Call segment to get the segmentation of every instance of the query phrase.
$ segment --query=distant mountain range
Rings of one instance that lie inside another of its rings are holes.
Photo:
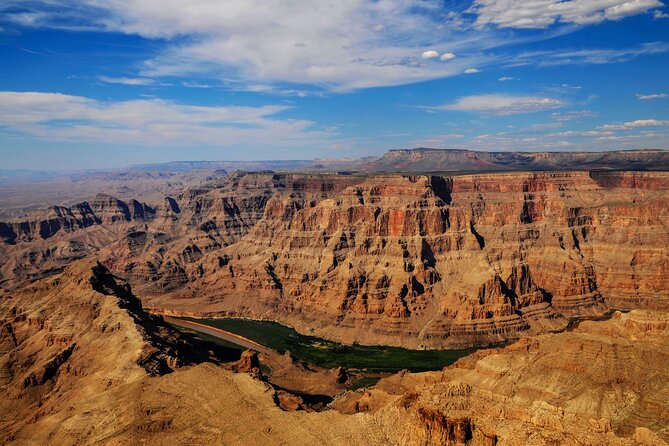
[[[669,170],[669,150],[642,150],[591,152],[494,152],[421,148],[410,149],[390,150],[380,158],[359,166],[361,170],[372,171],[417,172],[440,172],[535,171],[594,170]]]
[[[300,160],[270,160],[248,161],[176,161],[164,163],[133,165],[128,170],[155,171],[163,171],[180,172],[198,170],[220,170],[233,171],[237,170],[248,171],[279,170],[309,170],[332,169],[348,169],[376,159],[376,156],[356,159],[322,159]]]

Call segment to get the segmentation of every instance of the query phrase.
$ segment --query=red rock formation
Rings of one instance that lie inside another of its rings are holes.
[[[102,249],[100,256],[106,265],[130,280],[151,305],[184,314],[230,315],[269,318],[342,342],[382,343],[418,347],[451,347],[500,342],[525,335],[564,328],[570,316],[603,314],[608,307],[669,306],[669,235],[669,201],[666,197],[669,174],[660,172],[546,172],[463,175],[451,177],[415,175],[234,174],[228,180],[195,188],[157,207],[155,219],[125,223],[125,232],[114,235],[118,240]],[[91,240],[86,228],[67,233],[70,240]],[[21,277],[21,269],[3,269],[3,278]],[[90,243],[87,253],[104,244]],[[32,245],[21,242],[11,249]]]

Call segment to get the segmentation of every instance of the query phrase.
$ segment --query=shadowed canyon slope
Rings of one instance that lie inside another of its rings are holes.
[[[67,267],[65,271],[0,298],[0,386],[3,396],[0,406],[0,441],[6,444],[202,444],[465,445],[475,446],[494,445],[588,444],[593,445],[662,445],[668,437],[667,376],[669,369],[667,314],[636,310],[604,322],[583,323],[572,332],[537,336],[503,349],[480,352],[442,371],[419,374],[402,373],[381,381],[375,388],[346,393],[327,412],[285,412],[276,405],[276,391],[268,384],[241,373],[233,373],[200,348],[196,339],[185,338],[157,317],[146,314],[127,284],[96,263],[85,259]]]
[[[669,199],[669,174],[664,172],[578,172],[508,173],[449,176],[358,174],[309,174],[237,173],[156,203],[124,202],[105,195],[70,208],[58,208],[0,225],[1,255],[10,260],[1,267],[3,288],[12,289],[27,279],[58,271],[73,259],[94,255],[117,275],[127,278],[148,306],[173,314],[217,316],[229,315],[278,320],[303,332],[341,341],[434,348],[483,345],[564,328],[571,317],[603,315],[610,308],[669,308]]]

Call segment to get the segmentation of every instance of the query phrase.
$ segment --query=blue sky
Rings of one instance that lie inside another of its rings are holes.
[[[201,159],[218,160],[337,158],[379,155],[391,148],[427,147],[484,150],[595,150],[669,148],[669,7],[659,0],[600,0],[578,1],[542,0],[481,0],[469,1],[349,0],[308,2],[275,0],[47,0],[0,0],[0,153],[3,168],[70,169],[120,167],[135,163]]]

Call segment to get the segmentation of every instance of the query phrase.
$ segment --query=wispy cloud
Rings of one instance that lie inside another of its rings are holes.
[[[468,139],[449,139],[438,136],[428,137],[413,142],[415,146],[496,151],[572,151],[576,150],[593,151],[628,149],[648,149],[667,148],[668,131],[641,131],[630,133],[619,134],[611,130],[602,130],[580,131],[571,130],[550,133],[530,131],[521,129],[514,132],[501,132],[480,134]]]
[[[327,91],[348,91],[370,87],[398,85],[458,75],[467,67],[476,66],[488,58],[483,51],[507,43],[511,38],[496,39],[493,32],[479,32],[468,26],[459,14],[451,15],[438,0],[390,0],[379,2],[360,0],[303,3],[284,0],[227,0],[224,7],[215,0],[194,0],[165,4],[164,0],[136,0],[114,1],[80,0],[30,1],[7,0],[0,8],[4,21],[36,28],[88,27],[98,30],[137,35],[150,39],[162,39],[163,49],[143,65],[136,77],[153,78],[172,76],[195,78],[199,76],[225,81],[232,80],[232,86],[267,84],[293,85],[285,90],[302,91],[304,86]]]
[[[637,94],[636,97],[640,100],[648,100],[659,99],[663,99],[668,97],[668,95],[664,93],[659,93],[657,94],[647,94],[645,95],[641,94]]]
[[[553,137],[565,138],[586,137],[597,137],[610,136],[614,134],[612,131],[595,131],[597,130],[589,131],[576,131],[570,130],[566,131],[553,133],[551,133],[546,136]]]
[[[579,120],[585,118],[595,117],[597,114],[592,111],[588,110],[581,110],[579,111],[557,112],[551,114],[551,116],[554,120],[562,122],[569,121]]]
[[[528,65],[551,66],[578,64],[604,64],[625,62],[640,56],[658,54],[669,52],[669,43],[663,42],[648,42],[635,47],[615,49],[589,49],[567,50],[558,50],[523,52],[509,57],[502,62],[510,66],[521,66]]]
[[[39,139],[140,145],[189,146],[275,146],[277,140],[288,146],[311,144],[322,146],[336,136],[335,132],[315,129],[312,121],[277,118],[277,114],[290,108],[282,105],[271,105],[255,107],[239,106],[194,106],[156,99],[148,99],[112,102],[104,102],[83,97],[52,93],[26,92],[6,92],[0,92],[0,126]]]
[[[154,79],[150,78],[138,78],[122,77],[118,77],[98,76],[98,80],[105,83],[118,84],[136,86],[147,86],[156,85],[160,84]]]
[[[430,110],[466,111],[494,115],[508,115],[543,111],[558,108],[564,105],[563,101],[558,99],[552,98],[532,96],[518,96],[503,94],[491,94],[487,95],[478,95],[468,96],[460,98],[455,103],[434,107],[425,107]]]
[[[208,89],[214,87],[211,85],[194,81],[184,81],[181,83],[183,87],[191,88]]]
[[[27,27],[118,32],[159,40],[162,50],[142,64],[135,76],[115,79],[134,85],[150,85],[132,83],[134,79],[154,79],[169,76],[216,79],[242,91],[253,85],[281,85],[271,91],[280,94],[311,94],[315,91],[343,92],[372,87],[399,85],[478,72],[497,64],[516,65],[536,64],[599,63],[627,60],[637,55],[668,51],[660,43],[624,50],[590,50],[533,52],[520,54],[505,52],[510,45],[551,38],[553,32],[518,35],[500,31],[496,27],[544,27],[556,22],[585,24],[631,16],[662,6],[660,0],[599,0],[592,2],[545,0],[522,2],[507,0],[477,0],[467,13],[450,10],[439,0],[388,0],[381,2],[350,0],[338,2],[311,2],[307,7],[300,1],[227,0],[224,7],[214,0],[193,0],[166,4],[163,0],[48,0],[38,1],[6,0],[0,7],[3,22]],[[557,33],[571,32],[569,27],[562,27]]]

